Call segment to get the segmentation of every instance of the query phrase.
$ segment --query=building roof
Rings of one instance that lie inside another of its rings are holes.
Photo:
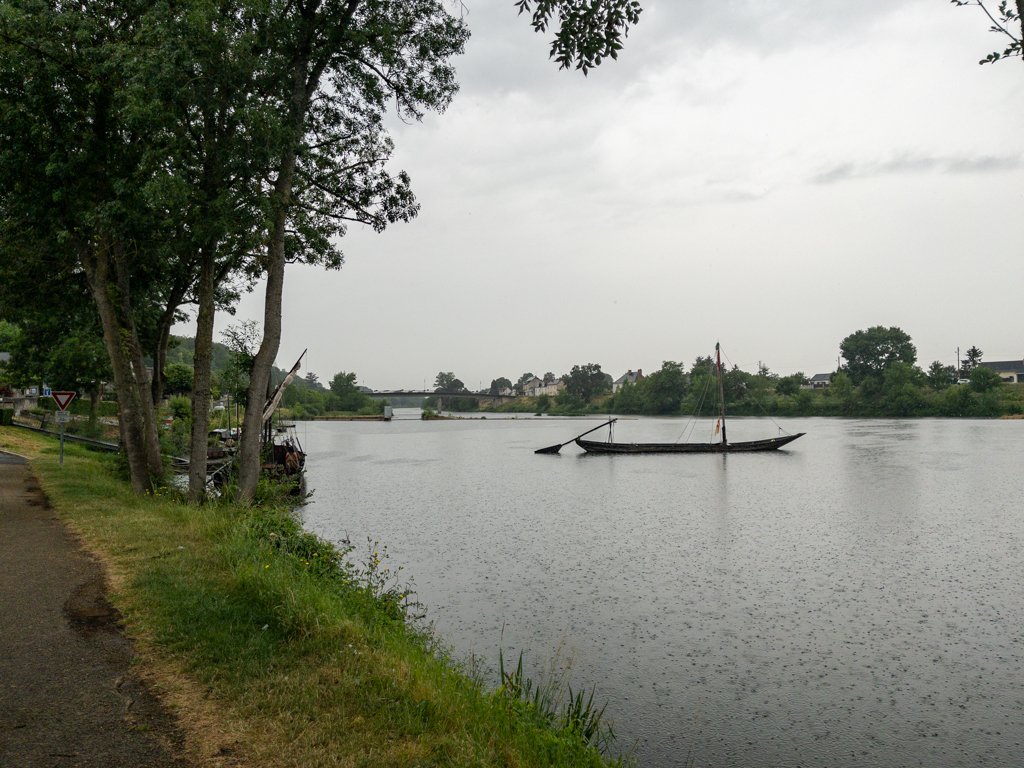
[[[614,385],[620,385],[626,383],[636,383],[639,378],[642,378],[642,369],[638,369],[637,371],[629,370],[613,382]]]
[[[827,383],[831,381],[832,375],[831,373],[817,373],[808,380],[812,383],[819,382],[825,382]]]
[[[1011,372],[1019,374],[1024,374],[1024,360],[1012,360],[1010,361],[985,361],[979,362],[979,365],[1001,372]]]

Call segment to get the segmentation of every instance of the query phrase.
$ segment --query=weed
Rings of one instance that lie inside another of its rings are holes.
[[[605,717],[606,703],[599,707],[594,703],[595,689],[588,693],[584,688],[574,692],[571,686],[568,687],[568,696],[563,709],[559,713],[559,704],[562,697],[562,684],[553,675],[538,683],[524,673],[522,652],[520,652],[515,670],[506,670],[503,650],[499,648],[499,670],[501,681],[497,694],[517,704],[523,703],[542,720],[554,729],[592,746],[603,754],[608,754],[615,741],[614,729]]]

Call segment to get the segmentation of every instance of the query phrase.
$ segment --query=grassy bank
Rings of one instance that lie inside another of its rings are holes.
[[[405,594],[388,580],[374,553],[364,566],[352,566],[343,553],[303,531],[285,509],[246,509],[230,505],[187,506],[168,493],[149,498],[136,498],[116,475],[112,460],[69,444],[63,468],[59,467],[55,441],[11,428],[0,428],[0,447],[27,456],[57,514],[80,533],[87,547],[105,562],[111,578],[111,600],[123,615],[126,632],[136,639],[140,669],[180,717],[193,758],[212,765],[315,766],[603,766],[599,753],[584,740],[592,723],[571,720],[568,727],[526,701],[520,681],[493,692],[466,673],[405,619]]]

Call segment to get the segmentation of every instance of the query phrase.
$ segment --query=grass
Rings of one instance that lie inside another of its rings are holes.
[[[64,467],[58,466],[56,441],[10,428],[0,428],[0,447],[27,456],[52,506],[106,565],[111,584],[111,600],[122,613],[126,632],[135,639],[140,671],[179,716],[193,759],[216,764],[227,753],[236,764],[279,766],[601,766],[607,763],[586,736],[594,731],[578,713],[564,724],[502,688],[492,692],[461,668],[429,636],[406,620],[409,596],[384,571],[375,552],[364,567],[352,565],[347,554],[305,532],[285,509],[249,509],[227,504],[186,505],[173,492],[137,498],[115,472],[113,460],[67,445]]]

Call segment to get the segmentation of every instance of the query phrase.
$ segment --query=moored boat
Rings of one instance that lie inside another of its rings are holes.
[[[727,437],[724,389],[724,375],[721,360],[720,345],[715,343],[715,370],[717,379],[719,400],[719,414],[714,433],[721,436],[718,442],[632,443],[617,443],[612,438],[612,426],[618,419],[613,419],[578,436],[572,441],[588,453],[605,454],[708,453],[746,453],[776,451],[807,433],[783,434],[775,437],[749,441],[729,442]],[[609,426],[609,435],[606,441],[583,440],[584,436],[604,426]],[[536,450],[535,453],[558,453],[559,449],[568,443]]]
[[[646,453],[721,453],[762,452],[776,450],[806,434],[802,432],[778,437],[751,441],[702,443],[619,443],[607,441],[595,441],[578,438],[573,442],[589,453],[633,454]]]

